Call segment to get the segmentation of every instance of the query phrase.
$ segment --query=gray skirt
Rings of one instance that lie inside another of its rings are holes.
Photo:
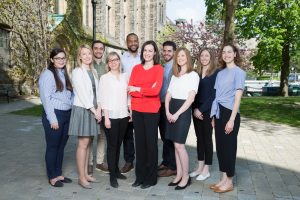
[[[68,135],[79,136],[95,136],[99,134],[100,134],[100,125],[96,120],[93,113],[89,110],[82,107],[76,106],[72,106],[72,110],[71,113],[69,130]]]

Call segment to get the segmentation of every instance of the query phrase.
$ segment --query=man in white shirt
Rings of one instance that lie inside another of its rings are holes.
[[[102,124],[100,127],[101,134],[97,136],[96,160],[96,164],[95,169],[99,171],[101,171],[105,173],[109,173],[107,164],[104,162],[105,158],[106,146],[106,138]],[[92,44],[92,48],[94,56],[94,61],[93,63],[98,75],[99,80],[101,76],[106,73],[105,64],[104,58],[103,57],[105,50],[105,46],[101,41],[97,40],[94,40]],[[91,174],[93,173],[93,165],[94,161],[93,160],[93,149],[94,148],[90,148],[90,155],[89,160],[88,173]],[[91,142],[91,147],[93,146],[93,139]]]
[[[121,56],[121,60],[123,68],[123,71],[130,77],[132,70],[134,66],[141,63],[140,56],[138,52],[139,46],[139,40],[138,36],[134,33],[129,33],[126,38],[126,42],[128,50],[128,52],[126,52]],[[135,156],[134,140],[133,133],[133,123],[129,122],[128,126],[127,131],[125,134],[123,142],[124,158],[126,163],[125,164],[120,170],[122,174],[125,174],[130,171],[134,168],[133,163]]]

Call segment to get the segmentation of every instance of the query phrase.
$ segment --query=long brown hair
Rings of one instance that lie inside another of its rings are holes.
[[[234,44],[230,43],[227,43],[223,45],[220,52],[219,60],[220,66],[222,69],[226,68],[226,64],[222,57],[222,54],[224,47],[229,46],[233,49],[234,53],[236,53],[236,57],[234,58],[234,62],[237,66],[242,67],[241,64],[242,66],[242,59],[241,59],[239,50]]]
[[[207,48],[202,48],[204,49],[201,49],[198,57],[198,61],[196,69],[196,72],[201,76],[202,74],[203,66],[200,60],[200,59],[202,52],[206,51],[208,52],[210,56],[210,60],[208,70],[207,68],[206,75],[208,76],[212,75],[216,70],[217,69],[216,64],[216,58],[213,51],[211,49]]]
[[[64,53],[65,57],[66,55],[66,54],[64,50],[59,48],[53,48],[50,54],[50,60],[49,64],[47,68],[49,70],[53,73],[55,81],[56,87],[56,91],[58,91],[62,92],[64,88],[64,86],[62,82],[58,76],[56,67],[55,67],[53,62],[52,61],[56,55],[58,55],[60,53]],[[72,85],[67,71],[66,64],[62,69],[64,70],[64,74],[66,85],[66,89],[72,92],[73,90]]]
[[[177,77],[179,77],[179,74],[181,70],[181,65],[180,67],[177,61],[177,57],[180,51],[183,51],[185,54],[187,58],[187,69],[186,73],[191,73],[189,72],[193,71],[193,67],[192,60],[190,52],[187,48],[183,47],[181,47],[177,49],[174,55],[174,60],[172,68],[173,75]]]

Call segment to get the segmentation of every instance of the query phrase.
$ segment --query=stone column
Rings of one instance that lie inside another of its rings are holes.
[[[124,37],[124,30],[125,32],[124,23],[124,15],[123,0],[116,0],[114,6],[115,4],[115,32],[114,36],[115,40],[119,43],[122,43],[122,41]]]
[[[99,34],[103,37],[107,31],[106,28],[106,0],[97,0],[96,11],[96,34]]]

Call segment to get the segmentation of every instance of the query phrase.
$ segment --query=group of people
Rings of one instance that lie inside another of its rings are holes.
[[[220,55],[220,67],[217,67],[215,56],[210,49],[205,48],[200,51],[197,68],[195,68],[189,50],[184,47],[177,48],[175,42],[167,41],[163,43],[162,51],[163,65],[161,65],[160,52],[155,41],[147,41],[143,44],[139,53],[139,38],[135,33],[129,33],[126,38],[128,50],[121,56],[116,52],[109,52],[104,63],[103,57],[106,46],[100,41],[94,41],[91,47],[87,45],[81,45],[78,50],[77,61],[77,66],[73,71],[70,79],[66,67],[66,53],[61,49],[52,49],[49,66],[41,73],[39,81],[40,96],[44,109],[42,120],[47,144],[45,157],[49,184],[55,187],[61,187],[66,183],[72,183],[71,179],[62,175],[62,164],[64,151],[69,135],[78,137],[78,141],[76,153],[76,161],[78,172],[78,184],[84,188],[91,189],[93,182],[99,182],[93,175],[93,138],[97,137],[97,156],[95,169],[110,173],[110,185],[116,189],[119,185],[117,179],[126,179],[125,174],[134,168],[136,177],[132,186],[145,189],[157,184],[158,177],[176,176],[168,185],[175,186],[175,190],[182,190],[191,184],[191,177],[203,181],[210,176],[209,167],[212,163],[213,151],[212,133],[215,128],[216,147],[220,170],[222,174],[219,182],[209,186],[214,192],[221,193],[233,190],[233,184],[232,177],[234,176],[237,145],[237,137],[240,123],[239,106],[244,87],[245,73],[240,67],[240,57],[238,49],[233,44],[225,44]],[[198,167],[189,174],[189,158],[185,145],[192,119],[193,119],[197,140]],[[163,142],[162,162],[158,165],[158,128]],[[125,164],[120,170],[119,166],[120,149],[123,142]],[[104,161],[105,153],[105,143],[107,165]]]

